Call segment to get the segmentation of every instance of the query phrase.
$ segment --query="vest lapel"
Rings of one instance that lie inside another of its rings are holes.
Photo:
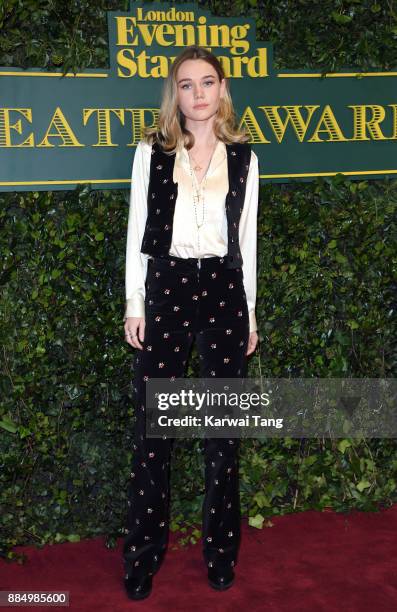
[[[248,173],[251,152],[250,145],[245,143],[235,143],[226,145],[228,160],[228,167],[229,189],[225,203],[227,219],[228,233],[228,240],[227,267],[241,267],[243,262],[239,245],[239,234],[238,230],[241,213],[243,208],[246,188],[246,180]]]

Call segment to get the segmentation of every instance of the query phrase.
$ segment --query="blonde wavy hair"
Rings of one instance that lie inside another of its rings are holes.
[[[203,47],[196,45],[192,45],[185,48],[175,59],[164,82],[158,123],[157,127],[147,127],[142,129],[142,140],[151,145],[155,142],[159,143],[165,152],[171,154],[176,153],[177,149],[185,146],[188,150],[194,146],[194,136],[185,126],[185,117],[178,107],[177,98],[177,85],[176,78],[178,69],[183,62],[189,59],[200,59],[209,63],[215,69],[220,82],[224,77],[226,85],[224,96],[220,98],[220,104],[213,124],[215,136],[226,144],[248,142],[249,136],[245,130],[239,128],[230,93],[228,80],[225,75],[221,64],[215,55]]]

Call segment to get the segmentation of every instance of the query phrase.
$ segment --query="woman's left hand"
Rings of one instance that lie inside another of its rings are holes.
[[[256,331],[252,331],[254,332],[250,332],[249,337],[248,345],[246,354],[247,356],[254,352],[256,348],[258,341],[258,335]]]

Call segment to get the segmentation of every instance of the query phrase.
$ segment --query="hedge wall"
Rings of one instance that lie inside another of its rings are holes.
[[[132,349],[125,343],[123,329],[125,247],[129,191],[94,191],[82,186],[73,191],[0,194],[0,351],[1,545],[3,558],[24,560],[12,551],[13,545],[73,541],[104,533],[108,547],[122,536],[126,510],[126,490],[132,456]],[[362,377],[393,377],[396,373],[396,231],[397,184],[395,180],[352,181],[340,175],[307,183],[278,184],[261,186],[258,237],[258,316],[260,343],[249,364],[249,376]],[[270,516],[314,508],[376,510],[396,501],[397,453],[394,439],[287,439],[279,440],[246,440],[242,443],[240,464],[242,512],[256,528],[271,525]],[[348,66],[361,70],[392,70],[397,68],[397,17],[394,3],[365,0],[279,1],[238,0],[234,2],[198,2],[218,15],[250,15],[257,23],[257,40],[273,41],[276,68],[306,68],[329,71]],[[40,67],[49,70],[83,70],[88,67],[108,68],[106,10],[128,10],[128,1],[71,1],[66,9],[62,0],[3,0],[0,9],[0,66]],[[203,493],[203,464],[199,441],[176,440],[172,468],[172,530],[181,529],[183,544],[200,538],[200,516]],[[197,354],[194,346],[187,375],[197,375]]]

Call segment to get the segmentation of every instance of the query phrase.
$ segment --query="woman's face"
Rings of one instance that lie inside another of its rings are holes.
[[[203,59],[190,59],[185,61],[179,66],[176,77],[178,106],[187,119],[197,121],[206,120],[216,113],[218,109],[220,99],[223,95],[225,90],[225,80],[219,81],[218,75],[214,67]],[[200,108],[197,105],[205,105]]]

